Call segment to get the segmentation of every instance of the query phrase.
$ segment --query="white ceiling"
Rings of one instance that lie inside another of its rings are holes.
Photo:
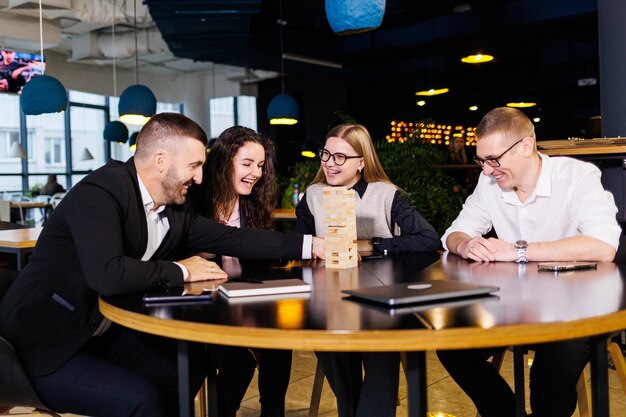
[[[135,67],[136,61],[142,72],[167,75],[173,75],[215,71],[223,74],[233,82],[248,83],[278,76],[275,72],[253,70],[214,64],[210,62],[195,62],[190,59],[177,58],[172,54],[141,0],[136,0],[137,32],[137,48],[135,48],[134,13],[134,0],[42,0],[42,6],[44,55],[47,50],[66,55],[68,62],[100,66],[112,66],[114,62],[117,67],[131,69]],[[38,53],[40,49],[39,28],[39,0],[0,0],[0,48]]]

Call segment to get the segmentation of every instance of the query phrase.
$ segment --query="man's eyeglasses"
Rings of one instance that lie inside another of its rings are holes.
[[[524,138],[517,141],[498,156],[494,158],[491,158],[483,160],[477,156],[473,156],[473,161],[481,167],[485,165],[494,168],[500,167],[500,163],[499,160],[508,152],[514,147],[521,142]]]
[[[334,162],[337,166],[341,166],[345,163],[347,159],[357,158],[361,158],[363,156],[361,155],[349,156],[342,153],[337,153],[331,154],[327,149],[323,149],[319,151],[319,156],[322,162],[327,162],[332,156]]]

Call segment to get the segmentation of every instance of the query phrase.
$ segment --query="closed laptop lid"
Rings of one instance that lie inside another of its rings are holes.
[[[354,289],[342,290],[342,292],[359,299],[389,305],[398,305],[414,303],[423,303],[441,300],[446,300],[464,297],[469,297],[489,294],[498,291],[500,287],[450,280],[429,280],[425,281],[421,281]]]

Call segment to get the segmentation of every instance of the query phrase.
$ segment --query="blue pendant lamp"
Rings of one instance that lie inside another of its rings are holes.
[[[105,125],[103,135],[103,139],[111,142],[126,143],[128,139],[129,135],[129,131],[125,124],[119,121],[111,121]]]
[[[67,108],[68,102],[67,92],[63,85],[54,77],[47,75],[38,75],[25,84],[20,95],[20,105],[25,115],[38,115],[48,113],[57,113],[63,111]],[[39,18],[40,40],[40,48],[42,65],[44,60],[43,49],[42,5],[41,0],[39,0]]]
[[[122,92],[118,105],[118,112],[120,116],[120,120],[125,123],[135,125],[144,125],[156,112],[156,97],[149,88],[144,85],[139,84],[138,67],[137,21],[136,10],[136,1],[134,1],[134,26],[135,48],[135,60],[136,84],[128,87]]]
[[[329,23],[334,32],[342,35],[359,33],[375,29],[381,25],[385,9],[385,0],[325,0],[325,9]]]
[[[281,69],[281,94],[274,97],[269,104],[267,114],[270,125],[293,125],[298,122],[299,112],[299,107],[296,101],[289,95],[284,92],[284,52],[283,27],[287,24],[282,18],[282,0],[280,3],[280,19],[278,20],[280,37]]]
[[[68,100],[67,92],[63,85],[54,77],[47,75],[39,75],[30,80],[23,88],[20,97],[20,105],[25,115],[38,115],[48,113],[57,113],[63,111],[67,108]]]
[[[129,139],[129,147],[130,151],[134,153],[136,149],[136,140],[139,132],[135,132],[133,133],[132,133]]]
[[[292,125],[298,123],[299,111],[299,107],[294,98],[287,94],[283,93],[274,97],[268,107],[268,118],[271,125]]]
[[[118,105],[118,111],[122,122],[134,125],[144,125],[156,112],[156,97],[149,88],[144,85],[136,84],[126,88],[122,93]]]

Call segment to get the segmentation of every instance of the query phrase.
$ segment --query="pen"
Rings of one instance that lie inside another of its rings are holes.
[[[245,278],[229,278],[228,282],[243,282],[252,283],[261,284],[264,282],[262,281],[257,279]]]

